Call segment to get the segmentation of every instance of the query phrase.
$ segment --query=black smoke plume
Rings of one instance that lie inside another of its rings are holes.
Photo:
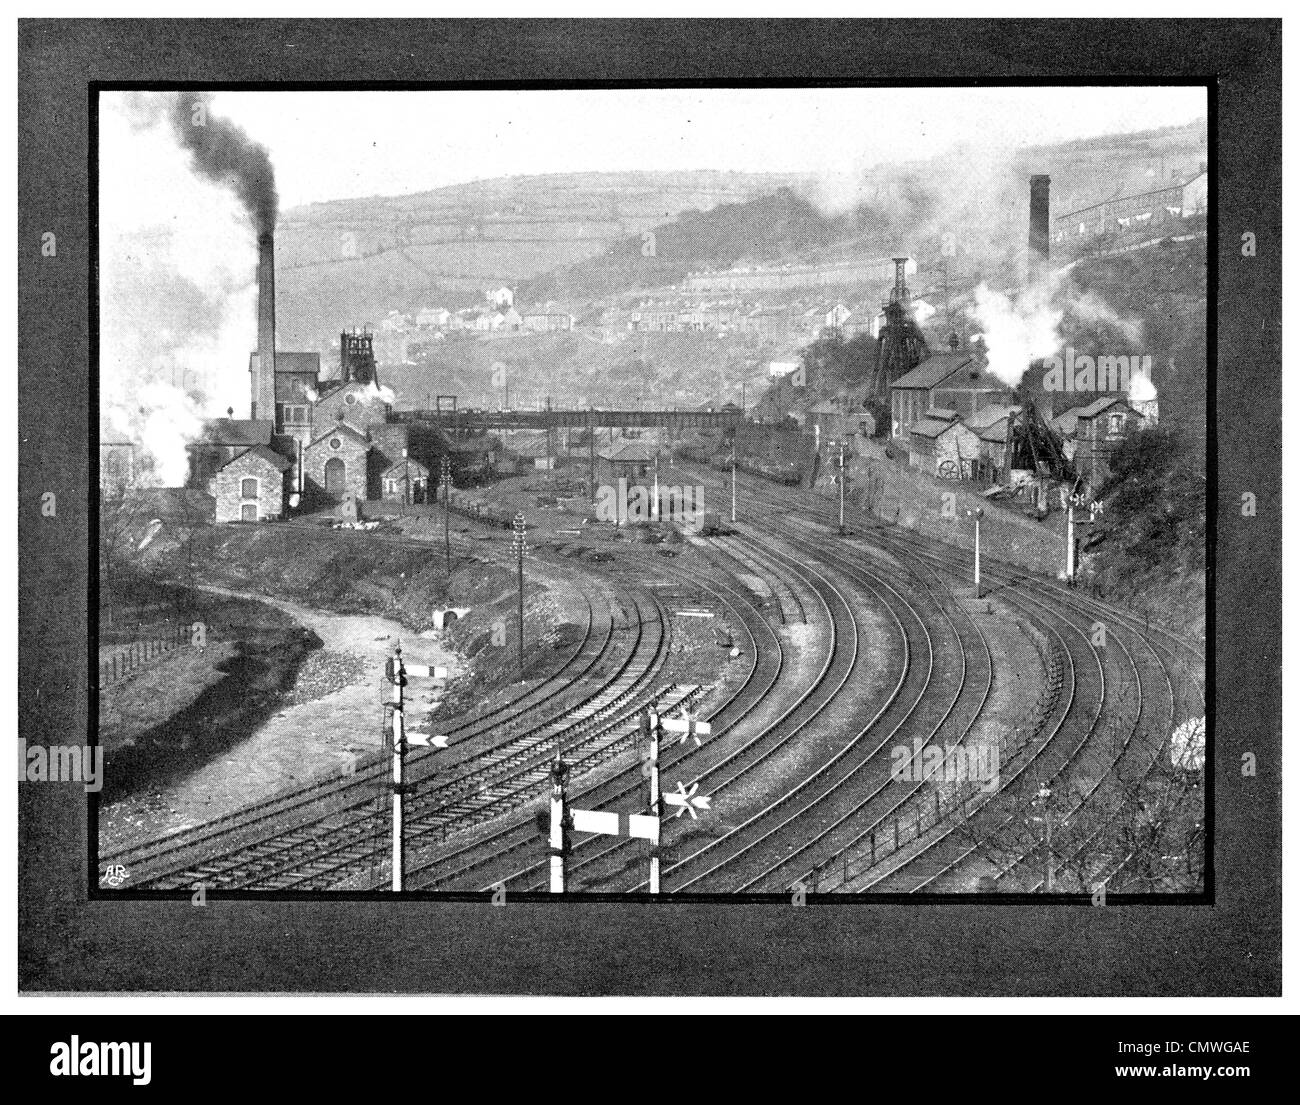
[[[174,97],[169,113],[169,120],[173,133],[181,146],[191,154],[192,166],[199,174],[234,191],[259,234],[273,232],[277,219],[278,199],[269,152],[234,124],[213,114],[209,95],[180,93]]]

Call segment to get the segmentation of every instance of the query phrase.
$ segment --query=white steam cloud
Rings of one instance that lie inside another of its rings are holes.
[[[1037,284],[1019,293],[1014,299],[981,283],[975,290],[975,303],[972,314],[979,323],[987,352],[989,371],[1009,387],[1018,386],[1031,361],[1048,358],[1057,352],[1062,343],[1059,327],[1064,311],[1053,303],[1052,287],[1046,283]]]
[[[1130,375],[1128,394],[1131,402],[1149,402],[1157,399],[1158,392],[1150,376],[1141,372],[1134,372]]]
[[[194,175],[166,120],[167,98],[146,93],[101,95],[100,134],[100,421],[140,446],[142,482],[165,486],[183,485],[189,469],[185,445],[197,435],[204,420],[234,408],[237,417],[248,416],[248,355],[254,343],[256,308],[256,244],[240,202],[228,189]]]
[[[986,348],[989,371],[1009,387],[1018,386],[1032,362],[1047,359],[1063,352],[1068,337],[1062,334],[1062,322],[1068,319],[1067,330],[1080,324],[1105,326],[1118,332],[1127,342],[1136,343],[1143,337],[1142,321],[1123,317],[1094,292],[1078,290],[1063,271],[1042,277],[1027,288],[1011,294],[999,292],[982,283],[974,291],[974,306],[967,312],[983,332],[980,336]],[[1145,384],[1134,384],[1140,388],[1150,388],[1154,399],[1155,387],[1145,376]]]

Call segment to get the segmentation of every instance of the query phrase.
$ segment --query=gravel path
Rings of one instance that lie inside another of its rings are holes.
[[[129,799],[116,805],[126,807],[141,803],[141,808],[116,810],[129,824],[139,818],[147,818],[154,832],[180,829],[244,806],[280,789],[334,771],[344,771],[356,755],[381,746],[384,703],[388,688],[383,676],[385,661],[400,638],[405,661],[446,666],[453,678],[463,665],[434,640],[415,636],[393,620],[371,615],[349,616],[320,611],[280,599],[209,586],[213,593],[254,600],[277,608],[317,634],[325,646],[304,665],[295,688],[286,696],[286,705],[250,737],[221,758],[204,765],[179,782],[143,799]],[[434,695],[432,683],[413,679],[407,693],[421,707]],[[423,709],[409,713],[408,721],[422,728]]]

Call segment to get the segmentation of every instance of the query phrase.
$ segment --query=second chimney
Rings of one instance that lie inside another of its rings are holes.
[[[258,268],[259,299],[258,304],[258,369],[253,384],[253,418],[275,420],[275,314],[274,239],[270,232],[259,235],[258,242],[259,259]]]
[[[1031,175],[1030,180],[1030,212],[1029,245],[1032,256],[1046,262],[1049,256],[1050,230],[1050,175]]]

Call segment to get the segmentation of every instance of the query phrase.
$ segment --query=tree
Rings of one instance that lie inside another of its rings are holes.
[[[125,471],[119,469],[108,473],[99,489],[98,514],[98,544],[101,605],[106,605],[106,623],[112,624],[119,589],[138,567],[141,559],[135,543],[148,523],[148,510],[136,472],[132,469]]]

